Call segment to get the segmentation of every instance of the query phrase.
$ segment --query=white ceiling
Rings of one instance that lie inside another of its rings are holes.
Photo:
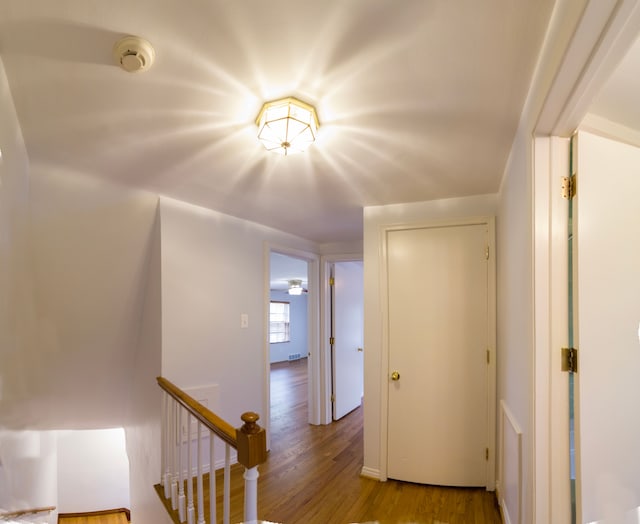
[[[362,206],[427,200],[497,192],[553,0],[331,0],[319,1],[253,0],[147,0],[98,2],[94,0],[1,0],[0,5],[0,48],[33,171],[54,169],[146,189],[268,225],[322,243],[362,239]],[[316,105],[321,124],[318,141],[306,154],[284,157],[267,153],[257,141],[254,119],[264,101],[291,94]],[[112,46],[126,34],[140,35],[153,43],[157,58],[150,71],[130,74],[113,64]]]

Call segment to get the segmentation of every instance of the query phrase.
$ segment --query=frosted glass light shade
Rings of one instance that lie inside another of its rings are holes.
[[[311,143],[315,141],[317,130],[319,126],[316,112],[314,107],[293,97],[268,102],[264,104],[256,120],[259,129],[258,138],[267,150],[286,155],[305,151]]]
[[[302,281],[300,280],[289,280],[289,285],[288,294],[291,295],[301,295],[303,291],[302,285]]]

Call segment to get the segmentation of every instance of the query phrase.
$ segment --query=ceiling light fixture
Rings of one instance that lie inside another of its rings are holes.
[[[288,293],[290,295],[301,295],[303,291],[302,285],[302,281],[300,280],[289,280],[288,282],[289,286]]]
[[[311,105],[292,97],[266,102],[263,106],[255,121],[259,129],[258,138],[267,150],[286,155],[305,151],[310,144],[314,142],[319,124],[315,108]]]

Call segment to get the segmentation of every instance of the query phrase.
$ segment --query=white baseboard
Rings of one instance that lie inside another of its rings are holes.
[[[380,471],[376,469],[365,467],[363,467],[361,471],[361,476],[368,478],[370,478],[376,480],[381,480],[382,478]]]
[[[511,521],[506,505],[505,506],[503,499],[500,504],[502,511],[502,515],[504,520],[504,524],[511,524],[512,521]]]

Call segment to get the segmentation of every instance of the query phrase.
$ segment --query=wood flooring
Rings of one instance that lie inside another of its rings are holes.
[[[103,511],[81,514],[60,514],[58,518],[58,524],[129,524],[128,515],[128,510],[113,510]]]
[[[306,358],[298,361],[273,364],[271,373],[271,449],[267,462],[259,467],[258,515],[263,520],[287,524],[342,524],[366,522],[378,522],[382,524],[498,524],[502,522],[494,494],[483,489],[434,487],[394,481],[380,482],[360,476],[363,461],[362,408],[358,408],[339,421],[325,426],[312,426],[307,423],[307,395]],[[243,498],[242,467],[232,467],[232,509],[231,522],[241,522]],[[217,478],[218,489],[222,486],[221,478]],[[221,504],[221,493],[217,497]]]

